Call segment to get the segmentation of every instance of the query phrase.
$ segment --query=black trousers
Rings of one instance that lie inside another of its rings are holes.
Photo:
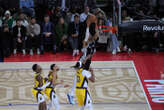
[[[2,34],[2,41],[1,42],[3,46],[3,53],[5,57],[11,56],[10,55],[11,50],[12,38],[12,34],[11,36],[10,32],[2,32],[1,36]]]
[[[45,35],[41,35],[40,41],[41,45],[40,44],[41,48],[41,51],[45,52],[44,51],[44,46],[47,45],[52,45],[53,47],[53,51],[56,52],[56,36],[55,38],[54,34],[52,34],[48,37],[43,36]]]
[[[21,48],[24,49],[26,48],[25,39],[25,38],[20,39],[22,40],[22,43],[18,43],[17,39],[19,38],[13,38],[13,48],[16,49],[17,49],[17,45],[20,44],[22,45]]]
[[[27,41],[27,45],[29,49],[32,49],[33,47],[36,48],[40,48],[40,39],[41,39],[39,35],[37,36],[33,36],[35,37],[29,36],[28,35]]]

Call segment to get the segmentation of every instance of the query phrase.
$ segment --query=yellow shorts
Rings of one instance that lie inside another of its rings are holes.
[[[84,106],[85,106],[92,103],[92,101],[89,93],[87,89],[80,89],[76,88],[76,95],[78,102],[79,107]]]
[[[52,92],[56,92],[54,90],[54,88],[48,87],[44,89],[46,90],[44,91],[46,95],[50,100],[51,98],[51,96]]]

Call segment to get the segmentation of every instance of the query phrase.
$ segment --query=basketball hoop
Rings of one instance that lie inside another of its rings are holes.
[[[116,33],[118,29],[116,28],[118,27],[113,27],[105,25],[101,25],[103,26],[99,26],[98,30],[99,30],[107,32],[108,31],[112,31],[112,33]]]

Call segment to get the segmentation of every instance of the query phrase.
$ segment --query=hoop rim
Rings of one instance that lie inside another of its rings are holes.
[[[102,26],[98,26],[98,30],[105,31],[110,31],[114,32],[117,31],[117,27],[115,25],[115,27],[104,25],[100,25]],[[102,29],[101,30],[101,28],[102,28]]]

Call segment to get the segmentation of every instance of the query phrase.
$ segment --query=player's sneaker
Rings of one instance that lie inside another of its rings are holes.
[[[74,99],[74,97],[68,93],[67,95],[69,103],[73,105],[75,104]]]

